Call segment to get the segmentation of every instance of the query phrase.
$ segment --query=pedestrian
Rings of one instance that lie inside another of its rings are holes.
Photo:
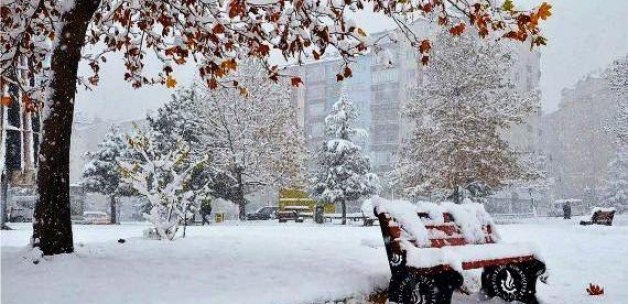
[[[210,223],[208,217],[210,218],[212,210],[211,202],[211,198],[207,198],[201,203],[200,214],[202,218],[202,225],[204,226],[206,222],[209,226]]]
[[[569,202],[565,202],[564,206],[563,204],[563,209],[564,219],[570,219],[571,217],[571,207]]]

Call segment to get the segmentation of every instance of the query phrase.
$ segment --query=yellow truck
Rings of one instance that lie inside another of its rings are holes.
[[[286,222],[289,220],[295,220],[295,222],[302,222],[304,218],[312,218],[316,204],[315,200],[309,197],[307,193],[298,189],[281,189],[279,195],[279,222]],[[334,204],[324,204],[324,213],[335,213],[336,208]]]

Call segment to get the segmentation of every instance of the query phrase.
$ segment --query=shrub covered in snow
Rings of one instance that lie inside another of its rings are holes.
[[[149,130],[148,134],[141,132],[134,138],[129,138],[129,145],[131,149],[137,156],[138,162],[121,162],[121,168],[124,181],[128,183],[140,194],[147,198],[151,206],[150,212],[143,215],[154,227],[161,239],[174,240],[180,221],[190,217],[194,208],[192,203],[196,193],[189,185],[195,174],[199,172],[207,164],[207,158],[190,162],[189,155],[189,148],[184,144],[178,143],[167,153],[158,153],[155,148],[153,135]]]

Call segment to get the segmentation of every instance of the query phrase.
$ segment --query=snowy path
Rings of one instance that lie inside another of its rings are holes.
[[[18,231],[1,231],[2,253],[2,303],[257,303],[310,303],[367,293],[376,288],[386,287],[389,274],[378,228],[327,226],[323,227],[304,224],[281,225],[267,223],[259,225],[234,226],[190,227],[187,238],[173,242],[148,241],[138,238],[144,225],[98,226],[75,226],[77,255],[62,256],[34,265],[23,258],[31,230],[28,225],[17,225]],[[582,227],[560,221],[499,226],[505,241],[536,241],[542,249],[550,270],[550,285],[540,284],[540,297],[547,303],[628,303],[628,226],[604,227]],[[594,298],[586,295],[585,289],[590,281],[605,286],[606,295]],[[476,302],[474,298],[457,295],[455,304]],[[117,238],[127,238],[126,244],[117,244]]]

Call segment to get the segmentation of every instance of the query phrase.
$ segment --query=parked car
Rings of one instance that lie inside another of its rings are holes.
[[[276,219],[279,211],[279,206],[267,206],[259,208],[256,212],[247,214],[247,220],[265,220]]]
[[[104,212],[96,211],[85,211],[83,215],[83,224],[110,224],[111,222],[109,215]]]
[[[32,221],[32,218],[33,210],[29,208],[19,207],[11,207],[8,214],[8,221],[11,222],[28,222]]]

